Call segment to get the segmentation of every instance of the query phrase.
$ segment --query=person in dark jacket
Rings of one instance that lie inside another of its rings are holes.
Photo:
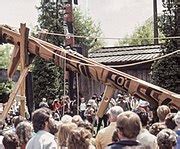
[[[119,149],[130,148],[134,148],[138,149],[139,148],[143,149],[147,147],[141,145],[136,139],[136,138],[139,133],[142,126],[139,116],[135,113],[130,111],[127,111],[120,114],[117,119],[117,130],[118,136],[120,141],[113,143],[108,146],[108,149]]]

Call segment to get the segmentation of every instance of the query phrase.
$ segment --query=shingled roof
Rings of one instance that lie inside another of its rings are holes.
[[[89,53],[88,57],[100,63],[108,64],[109,63],[126,63],[137,62],[145,60],[149,60],[158,57],[162,51],[161,46],[159,45],[147,45],[143,46],[130,46],[112,47],[103,47],[94,51]]]

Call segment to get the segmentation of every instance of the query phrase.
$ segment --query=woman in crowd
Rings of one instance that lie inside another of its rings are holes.
[[[164,129],[158,133],[157,137],[157,141],[159,148],[160,149],[173,149],[175,147],[177,142],[176,137],[176,133],[170,129]]]
[[[21,149],[25,149],[25,147],[27,143],[31,138],[32,137],[33,129],[31,123],[27,122],[29,121],[23,121],[25,122],[21,122],[17,125],[16,130],[16,134],[17,134],[19,138],[20,144]]]

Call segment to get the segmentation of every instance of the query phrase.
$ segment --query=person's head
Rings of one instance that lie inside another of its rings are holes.
[[[158,117],[160,122],[164,122],[166,117],[166,115],[170,113],[170,108],[169,107],[165,105],[162,105],[158,107],[157,111],[157,115]]]
[[[155,123],[150,127],[149,132],[155,136],[157,136],[158,133],[162,130],[166,128],[166,125],[165,125],[161,123]]]
[[[77,128],[77,125],[74,123],[70,122],[68,123],[63,123],[59,126],[58,137],[58,141],[60,146],[67,146],[67,141],[70,134],[73,129]]]
[[[63,123],[67,123],[72,122],[72,116],[65,114],[61,119],[62,124]]]
[[[24,145],[25,144],[29,141],[32,136],[33,129],[31,123],[28,122],[28,121],[25,121],[21,122],[17,125],[16,130],[16,134],[18,135],[20,143],[20,145]]]
[[[5,148],[6,149],[17,149],[15,148],[19,147],[19,139],[16,133],[11,131],[12,132],[6,132],[4,135],[2,142]]]
[[[165,119],[165,124],[167,127],[168,128],[172,130],[174,130],[177,125],[176,125],[174,117],[175,117],[176,113],[171,113],[167,114],[167,115]]]
[[[68,142],[68,149],[88,149],[90,145],[90,140],[92,136],[90,132],[87,130],[83,128],[80,128],[76,129],[72,130],[72,131],[69,137]]]
[[[118,135],[120,139],[124,138],[131,139],[135,139],[139,133],[141,129],[142,125],[139,117],[136,113],[129,111],[125,111],[127,112],[124,112],[118,115],[117,120],[117,125]]]
[[[26,121],[26,118],[19,115],[20,116],[16,116],[13,118],[13,122],[15,129],[17,125],[21,122]]]
[[[143,127],[147,126],[147,124],[149,120],[148,114],[144,108],[137,108],[139,109],[134,109],[133,112],[134,112],[139,116]]]
[[[91,124],[91,123],[87,121],[84,121],[80,123],[79,122],[78,127],[88,129],[86,130],[90,130],[89,131],[93,136],[94,130],[93,124]]]
[[[80,115],[74,115],[72,118],[72,122],[78,125],[79,123],[83,122],[83,120]]]
[[[34,128],[34,132],[38,132],[40,130],[44,130],[49,132],[53,134],[55,134],[58,130],[57,126],[53,118],[52,119],[52,114],[50,109],[46,108],[40,108],[33,112],[32,118],[33,128]]]
[[[164,129],[158,133],[157,136],[157,143],[159,147],[159,149],[171,149],[176,146],[177,141],[177,137],[175,132],[170,129]]]
[[[109,121],[112,122],[116,122],[117,118],[118,115],[123,112],[123,109],[119,106],[113,106],[115,107],[111,107],[108,111],[107,114],[109,114]]]
[[[178,128],[180,128],[180,111],[178,111],[174,117],[175,122]]]

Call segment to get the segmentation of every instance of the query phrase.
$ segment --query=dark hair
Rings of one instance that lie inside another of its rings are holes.
[[[157,123],[159,122],[155,123],[150,127],[149,132],[154,135],[157,136],[158,133],[162,130],[166,128],[166,127],[167,126],[162,123]]]
[[[39,131],[39,130],[43,130],[45,126],[45,122],[48,121],[49,121],[49,120],[51,113],[50,109],[44,107],[39,109],[38,109],[35,111],[34,112],[32,116],[32,120],[34,131],[35,133]]]
[[[31,123],[27,122],[29,121],[26,121],[19,123],[16,128],[16,134],[18,135],[21,146],[22,145],[26,144],[30,139],[32,137],[32,133],[33,129],[32,128]]]
[[[147,126],[147,124],[149,120],[148,113],[144,110],[146,109],[140,108],[136,109],[134,109],[133,112],[135,112],[140,118],[142,125],[143,126]]]
[[[16,128],[19,123],[27,120],[26,119],[26,118],[22,116],[18,115],[20,116],[15,116],[13,119],[14,127]]]
[[[15,148],[19,146],[19,140],[17,134],[14,132],[6,132],[4,135],[2,142],[5,148],[6,149],[17,149]]]
[[[165,124],[167,127],[168,128],[173,130],[173,128],[174,130],[176,126],[177,126],[175,122],[174,118],[176,114],[177,113],[170,113],[166,116],[165,120]]]
[[[159,147],[159,149],[170,149],[175,146],[176,146],[177,141],[176,134],[175,132],[170,129],[164,129],[158,133],[157,138],[157,143]]]

